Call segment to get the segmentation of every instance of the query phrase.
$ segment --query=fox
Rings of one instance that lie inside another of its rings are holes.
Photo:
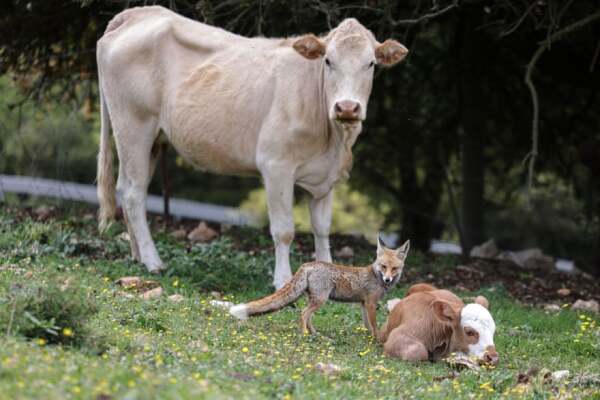
[[[231,315],[241,320],[245,320],[250,317],[277,311],[297,301],[306,292],[308,296],[308,305],[301,313],[299,324],[302,334],[317,334],[312,322],[313,315],[328,299],[341,302],[360,303],[361,307],[363,323],[373,336],[377,338],[376,306],[383,296],[400,280],[410,245],[409,240],[396,249],[387,248],[382,240],[378,238],[375,262],[365,267],[356,267],[333,264],[328,262],[314,261],[303,264],[289,282],[274,293],[261,299],[250,302],[234,305],[228,310]]]

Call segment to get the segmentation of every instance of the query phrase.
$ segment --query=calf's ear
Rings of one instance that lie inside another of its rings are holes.
[[[383,65],[388,67],[392,66],[401,61],[405,58],[408,53],[408,49],[403,45],[395,40],[391,39],[388,39],[382,43],[377,45],[375,51],[375,56],[378,64]]]
[[[474,301],[475,303],[480,305],[484,307],[489,310],[489,301],[483,296],[480,295],[476,297]]]
[[[437,319],[441,322],[448,325],[452,325],[456,323],[458,319],[458,315],[451,306],[450,304],[445,301],[439,300],[435,300],[432,304],[434,314]]]
[[[297,39],[293,44],[293,48],[301,55],[306,58],[311,60],[316,59],[324,55],[326,47],[325,43],[314,35],[312,34],[308,34]]]

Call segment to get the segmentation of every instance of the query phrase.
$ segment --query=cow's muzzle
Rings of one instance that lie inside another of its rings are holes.
[[[357,102],[349,100],[344,100],[335,103],[334,108],[336,119],[341,122],[356,122],[360,120],[360,104]]]
[[[499,356],[496,350],[495,346],[488,346],[483,356],[482,360],[484,364],[493,365],[497,365],[499,361]]]

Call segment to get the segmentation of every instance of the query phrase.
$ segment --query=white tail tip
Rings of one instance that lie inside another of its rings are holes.
[[[391,312],[394,308],[401,300],[402,299],[395,298],[393,299],[392,299],[387,302],[387,306],[388,312]]]
[[[233,316],[241,320],[247,320],[248,318],[248,308],[246,304],[239,304],[233,306],[229,309],[229,313]]]
[[[211,300],[210,302],[211,306],[227,310],[233,306],[234,306],[234,304],[228,301]]]

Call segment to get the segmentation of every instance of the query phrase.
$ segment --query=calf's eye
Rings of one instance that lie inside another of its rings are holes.
[[[331,67],[331,64],[329,59],[327,58],[325,58],[325,62],[328,67]]]
[[[374,67],[375,63],[374,61],[371,61],[368,66],[368,68],[370,68]]]

